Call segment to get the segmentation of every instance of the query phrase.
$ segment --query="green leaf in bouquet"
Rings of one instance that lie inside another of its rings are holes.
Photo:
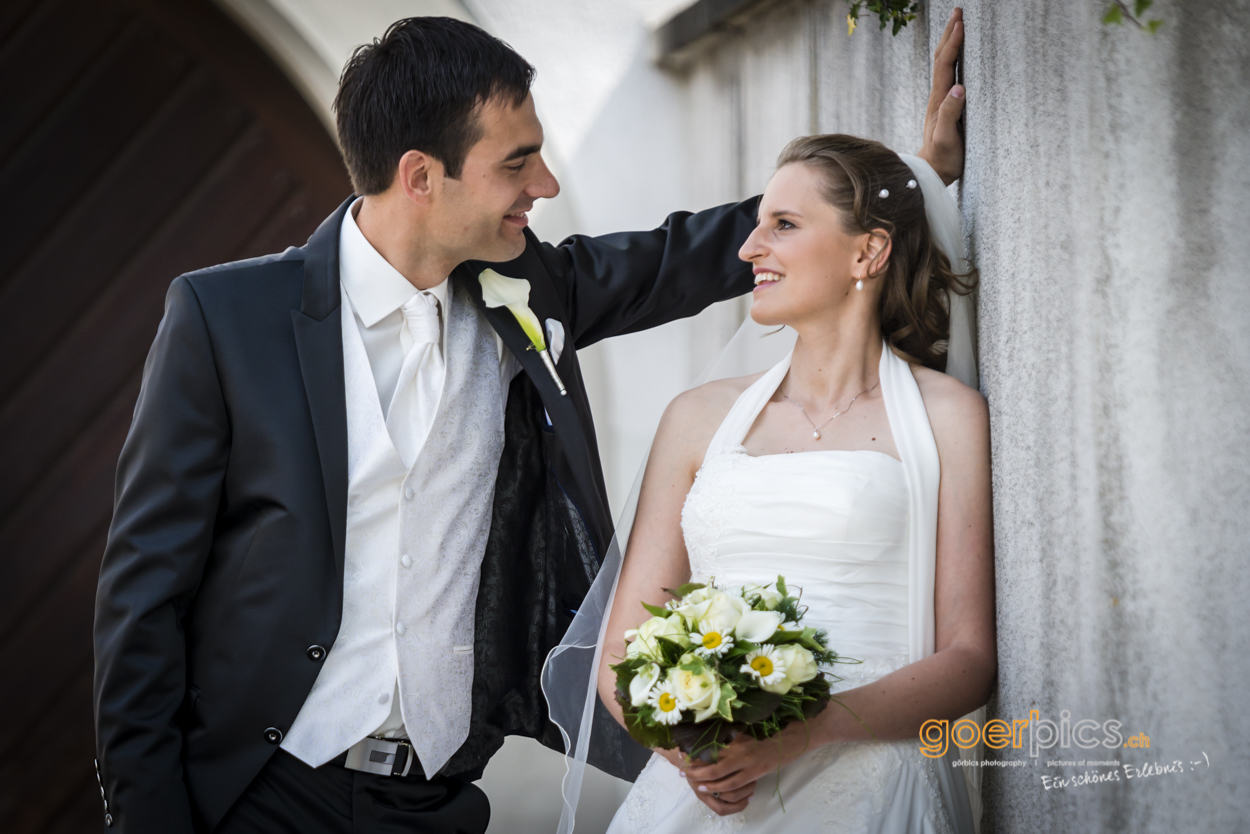
[[[737,722],[748,724],[756,724],[763,721],[771,716],[782,702],[782,695],[765,691],[761,689],[750,689],[741,693],[737,699],[743,706],[736,708],[735,715]]]
[[[797,631],[785,631],[777,630],[765,643],[772,645],[780,645],[792,643],[802,643],[803,632]]]
[[[661,606],[656,606],[642,601],[641,604],[648,612],[654,616],[662,618],[667,618],[672,612]]]
[[[691,759],[699,759],[708,763],[715,763],[720,749],[726,746],[731,742],[736,731],[733,725],[717,717],[708,721],[697,723],[681,722],[671,727],[671,736],[676,746]]]
[[[675,589],[662,589],[680,600],[689,594],[706,587],[706,585],[701,583],[686,583]]]
[[[734,718],[731,705],[736,700],[736,692],[732,685],[723,682],[721,686],[720,699],[718,705],[718,714],[727,721],[732,721]]]
[[[685,663],[681,663],[678,668],[696,675],[703,674],[706,667],[702,659],[695,655],[688,655],[689,659]],[[683,657],[687,657],[685,654]]]
[[[799,636],[799,642],[806,648],[812,651],[821,652],[826,651],[824,641],[820,639],[819,633],[815,628],[807,627],[802,630]]]
[[[784,598],[789,596],[784,577],[785,576],[779,575],[776,584],[776,589]]]
[[[616,670],[616,686],[618,691],[623,691],[628,692],[631,682],[637,675],[637,670],[626,669],[624,670]]]
[[[631,737],[644,747],[653,748],[672,749],[676,746],[670,728],[664,725],[660,725],[653,721],[648,721],[644,714],[650,712],[649,708],[638,709],[630,707],[627,699],[622,703],[625,726]],[[618,702],[622,701],[618,691]]]
[[[663,656],[662,661],[666,666],[672,666],[676,665],[687,650],[684,646],[668,637],[661,636],[655,638],[656,643],[660,651]]]
[[[619,674],[623,671],[635,672],[640,668],[654,661],[644,655],[635,655],[624,660],[619,663],[610,665],[609,668]]]

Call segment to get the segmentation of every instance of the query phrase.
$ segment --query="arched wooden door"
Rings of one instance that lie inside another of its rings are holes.
[[[115,467],[169,282],[181,272],[298,245],[351,190],[336,148],[318,119],[279,70],[248,37],[205,0],[7,0],[0,4],[0,830],[6,834],[103,831],[103,813],[93,768],[91,623],[98,568],[111,511]]]

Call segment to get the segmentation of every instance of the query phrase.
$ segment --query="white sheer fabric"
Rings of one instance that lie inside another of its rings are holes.
[[[562,789],[564,803],[558,834],[571,834],[575,828],[575,814],[586,762],[618,777],[634,780],[650,753],[628,739],[598,701],[596,671],[600,665],[603,636],[620,572],[623,548],[632,528],[642,476],[640,469],[599,574],[561,644],[551,651],[541,677],[550,715],[565,736],[568,770]],[[885,351],[896,363],[882,362],[882,389],[908,487],[908,513],[921,522],[910,526],[908,545],[908,620],[905,653],[909,663],[933,652],[933,590],[938,472],[936,451],[918,390],[906,363]],[[795,341],[794,331],[763,327],[748,318],[714,362],[690,387],[712,380],[750,375],[773,368],[788,357]],[[913,171],[922,190],[931,234],[958,272],[966,269],[961,216],[952,196],[929,165],[918,157],[899,155]],[[974,388],[978,386],[972,302],[967,296],[950,296],[951,324],[947,372]],[[979,768],[963,768],[973,823],[978,830],[981,809]],[[913,420],[900,422],[902,414],[923,415],[923,432]],[[983,723],[984,707],[969,716]],[[979,756],[979,750],[962,751],[965,757]],[[846,666],[837,671],[846,678]]]

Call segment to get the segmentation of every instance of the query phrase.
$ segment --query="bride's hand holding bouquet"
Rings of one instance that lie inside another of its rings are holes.
[[[811,734],[806,723],[831,701],[831,676],[818,667],[849,661],[828,648],[826,633],[802,625],[803,613],[798,596],[791,596],[782,576],[774,583],[731,590],[694,583],[669,591],[676,598],[663,607],[642,604],[653,617],[626,632],[626,657],[610,667],[616,676],[616,698],[631,736],[643,745],[666,752],[670,761],[701,781],[742,774],[744,762],[765,749],[770,770],[794,758],[810,746]],[[754,780],[722,790],[717,784],[699,785],[699,789],[730,805],[747,799],[754,789]]]

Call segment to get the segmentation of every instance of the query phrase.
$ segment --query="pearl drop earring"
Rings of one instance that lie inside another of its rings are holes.
[[[856,281],[855,287],[857,291],[862,291],[864,286],[862,278]]]

